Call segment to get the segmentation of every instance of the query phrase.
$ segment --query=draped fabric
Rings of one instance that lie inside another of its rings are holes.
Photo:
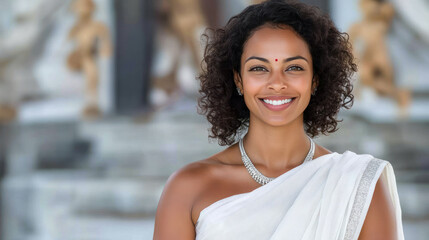
[[[395,211],[397,225],[398,239],[404,240],[402,225],[401,211],[393,168],[388,161],[375,158],[368,154],[357,154],[351,151],[347,151],[342,154],[335,152],[319,157],[296,167],[278,177],[274,180],[250,192],[231,196],[220,200],[202,210],[195,227],[197,240],[233,240],[242,239],[251,240],[276,239],[301,240],[357,240],[362,227],[374,192],[378,178],[383,177],[387,179],[388,187]]]

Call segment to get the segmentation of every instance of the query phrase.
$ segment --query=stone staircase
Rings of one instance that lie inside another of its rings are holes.
[[[32,152],[34,169],[28,169],[24,172],[6,176],[2,184],[3,206],[3,231],[2,239],[8,240],[23,239],[36,239],[40,240],[61,239],[152,239],[154,218],[158,201],[168,177],[175,171],[188,163],[208,157],[222,149],[215,143],[209,143],[207,136],[208,125],[202,116],[197,115],[193,107],[186,109],[164,110],[143,119],[132,119],[124,117],[113,117],[100,120],[74,123],[61,124],[44,128],[37,124],[29,126],[20,126],[19,133],[15,131],[15,142],[30,145],[29,149],[36,149]],[[51,148],[63,148],[63,152],[72,152],[63,146],[77,145],[71,143],[90,143],[90,147],[85,154],[76,154],[83,158],[72,164],[64,164],[65,168],[44,169],[37,166],[53,165],[36,159],[44,145],[43,140],[45,135],[50,135]],[[19,154],[11,159],[25,161]]]

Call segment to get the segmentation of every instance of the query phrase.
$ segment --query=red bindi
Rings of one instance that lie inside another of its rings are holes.
[[[275,59],[276,63],[278,60],[279,59]]]

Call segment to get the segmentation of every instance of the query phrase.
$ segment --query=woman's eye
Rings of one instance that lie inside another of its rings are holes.
[[[251,71],[255,71],[259,72],[264,71],[268,71],[263,67],[254,67],[249,70]]]
[[[298,66],[292,66],[287,69],[289,71],[303,71],[303,68],[302,68]]]

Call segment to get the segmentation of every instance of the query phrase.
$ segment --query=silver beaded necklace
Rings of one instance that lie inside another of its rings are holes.
[[[243,138],[241,138],[239,142],[239,146],[242,158],[242,160],[246,168],[253,179],[260,184],[263,185],[275,179],[276,178],[270,178],[265,176],[257,170],[247,155],[244,149],[243,142]],[[304,163],[309,161],[313,159],[315,147],[314,141],[308,136],[307,136],[309,139],[311,144],[310,149],[306,157],[303,162]]]

